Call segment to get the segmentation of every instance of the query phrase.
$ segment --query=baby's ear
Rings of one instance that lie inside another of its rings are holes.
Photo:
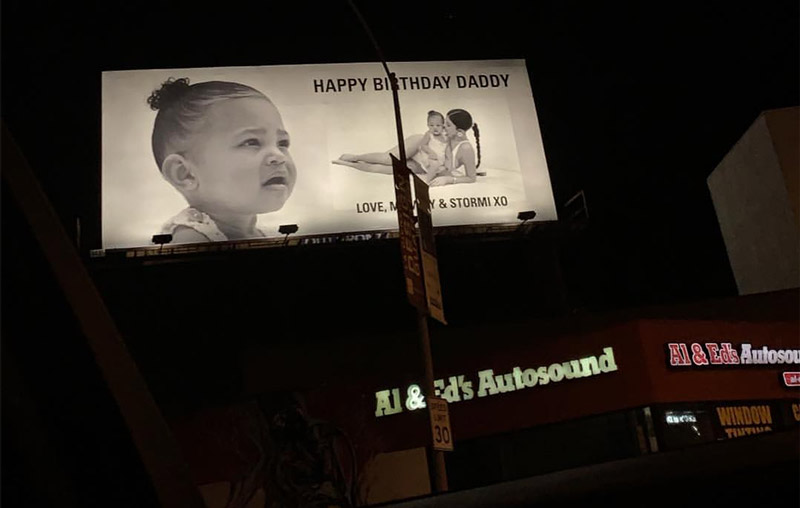
[[[165,158],[162,164],[162,176],[179,191],[188,191],[196,189],[198,185],[197,178],[193,173],[187,160],[182,156],[178,154],[171,154]]]

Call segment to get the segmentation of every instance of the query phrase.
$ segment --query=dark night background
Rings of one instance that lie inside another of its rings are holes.
[[[395,3],[356,1],[389,61],[526,59],[556,202],[565,227],[536,230],[526,238],[441,238],[438,242],[445,310],[453,328],[532,317],[559,317],[732,296],[737,293],[705,179],[762,111],[800,105],[800,8],[795,0],[767,2],[614,2],[528,1],[453,2],[409,0]],[[348,370],[403,347],[402,332],[413,332],[415,323],[403,291],[397,243],[263,250],[227,256],[192,257],[185,262],[154,265],[88,259],[88,249],[100,248],[100,72],[107,70],[378,61],[374,49],[346,1],[228,2],[46,2],[7,0],[2,3],[2,119],[32,167],[71,237],[78,217],[82,225],[81,254],[156,399],[167,416],[243,397],[239,358],[243,351],[272,345],[286,355],[270,364],[306,361],[321,369],[321,378],[338,376],[335,364],[323,369],[328,351],[351,357]],[[29,391],[49,442],[70,442],[58,455],[65,469],[76,468],[78,478],[105,478],[114,503],[97,506],[142,506],[149,494],[140,470],[123,464],[136,454],[120,430],[119,416],[102,408],[112,405],[74,320],[4,183],[3,196],[3,372]],[[39,483],[15,477],[8,467],[26,463],[25,448],[3,432],[5,501]],[[579,190],[585,191],[590,219],[573,231],[561,206]],[[65,501],[64,506],[96,506],[72,486],[75,502]],[[293,388],[316,380],[298,376],[279,388]],[[133,479],[115,487],[119,472],[108,463],[114,463]],[[9,351],[19,365],[9,374]],[[55,493],[71,490],[53,481]],[[395,129],[389,118],[378,128]],[[58,464],[48,472],[59,478]]]
[[[557,206],[584,188],[593,225],[591,252],[580,261],[581,277],[595,277],[604,288],[602,301],[625,305],[731,293],[735,289],[704,179],[762,110],[798,105],[798,10],[797,1],[734,4],[720,1],[683,3],[545,2],[432,2],[359,2],[361,8],[389,61],[524,58],[528,65]],[[196,2],[48,3],[11,1],[3,2],[2,87],[3,118],[35,169],[69,231],[74,231],[75,216],[82,218],[85,248],[99,248],[99,72],[122,69],[376,61],[374,49],[346,2],[262,2],[201,6]]]

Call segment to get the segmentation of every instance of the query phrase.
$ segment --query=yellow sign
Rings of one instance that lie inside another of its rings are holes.
[[[435,397],[428,397],[427,399],[429,410],[433,441],[433,449],[443,451],[453,451],[453,441],[449,418],[449,414],[447,401],[443,399]]]
[[[423,249],[421,255],[428,310],[431,316],[443,324],[447,324],[443,312],[441,289],[440,284],[437,258]]]
[[[752,405],[750,406],[717,406],[716,410],[720,423],[728,438],[736,438],[748,435],[758,434],[772,431],[773,418],[772,417],[770,405]]]
[[[447,324],[444,317],[437,258],[436,253],[431,212],[432,206],[429,193],[428,184],[422,181],[417,175],[412,173],[417,204],[417,211],[419,230],[421,256],[426,295],[428,312],[431,316],[443,324]]]
[[[397,204],[396,208],[399,227],[399,235],[408,299],[412,305],[423,311],[426,307],[424,291],[424,285],[413,217],[413,205],[411,195],[411,189],[409,181],[410,175],[409,169],[405,166],[394,155],[390,155],[393,169],[394,185]]]

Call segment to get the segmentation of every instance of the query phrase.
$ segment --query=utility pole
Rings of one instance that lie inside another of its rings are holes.
[[[366,21],[352,0],[348,0],[352,9],[358,18],[372,43],[391,84],[398,142],[400,168],[393,164],[396,189],[399,178],[404,178],[407,186],[409,176],[407,166],[407,158],[400,111],[398,81],[396,75],[390,70],[382,52]],[[415,295],[408,293],[417,313],[418,330],[423,360],[425,391],[426,396],[434,396],[434,372],[425,299],[414,301]],[[431,464],[432,485],[435,492],[446,492],[448,488],[447,477],[443,451],[433,449],[432,445],[428,447]],[[419,256],[416,255],[416,267],[419,275],[420,270]],[[403,241],[403,227],[401,223],[401,244]],[[400,205],[398,201],[398,215],[401,215]],[[398,178],[399,168],[402,173]],[[416,247],[416,237],[413,243]],[[404,265],[407,265],[404,258]]]

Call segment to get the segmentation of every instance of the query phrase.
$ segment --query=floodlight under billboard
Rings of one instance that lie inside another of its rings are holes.
[[[298,224],[305,235],[398,229],[390,152],[397,144],[389,82],[374,63],[104,72],[102,78],[102,241],[104,250],[150,246],[154,235],[172,234],[174,243],[212,242],[280,236],[279,225]],[[398,80],[409,167],[429,184],[434,226],[514,223],[520,210],[537,210],[537,220],[556,220],[556,211],[527,70],[523,60],[391,63]]]

